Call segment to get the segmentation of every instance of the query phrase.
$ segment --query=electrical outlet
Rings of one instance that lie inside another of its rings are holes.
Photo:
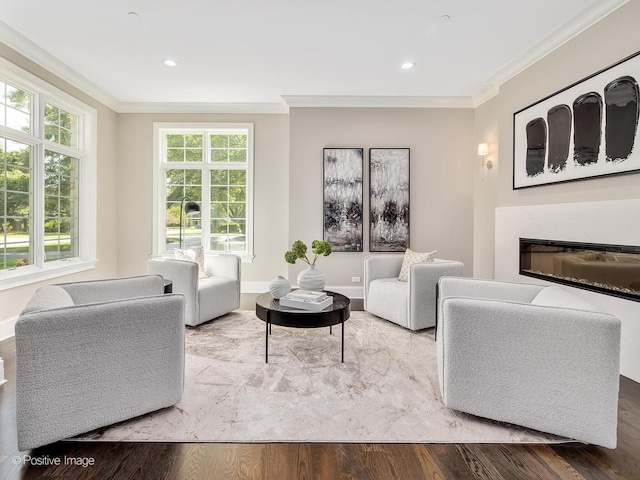
[[[361,280],[362,279],[358,276],[354,277],[352,277],[352,283],[359,283]]]

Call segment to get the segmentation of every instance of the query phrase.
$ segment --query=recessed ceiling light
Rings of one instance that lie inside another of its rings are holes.
[[[139,18],[139,14],[138,13],[133,11],[129,11],[128,14],[129,18]]]
[[[175,60],[171,59],[165,59],[164,62],[165,65],[171,67],[173,67],[177,66],[177,62]]]
[[[413,62],[406,62],[401,65],[401,69],[406,70],[412,69],[415,65],[415,63]]]
[[[440,21],[445,22],[449,20],[450,20],[451,16],[446,14],[439,17],[439,19]]]

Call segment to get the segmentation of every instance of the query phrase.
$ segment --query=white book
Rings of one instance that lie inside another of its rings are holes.
[[[289,299],[297,299],[309,301],[315,301],[313,302],[321,301],[327,298],[328,296],[326,292],[305,290],[301,289],[297,289],[299,290],[294,290],[290,292],[286,295]]]
[[[325,309],[333,304],[333,297],[329,296],[323,300],[315,302],[288,298],[288,295],[280,298],[279,302],[281,306],[296,308],[311,311],[319,311]]]

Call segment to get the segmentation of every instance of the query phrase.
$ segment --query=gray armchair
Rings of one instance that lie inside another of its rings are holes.
[[[184,379],[184,298],[180,295],[164,295],[162,278],[158,276],[138,277],[44,286],[36,292],[18,318],[15,328],[16,354],[16,406],[18,449],[23,450],[31,449],[176,404],[181,399]]]
[[[490,419],[506,422],[614,449],[616,441],[621,323],[617,318],[601,312],[587,300],[566,288],[462,278],[444,277],[439,282],[439,305],[437,335],[437,350],[440,387],[443,401],[447,407]]]
[[[436,259],[432,262],[414,264],[410,268],[407,282],[398,280],[404,257],[395,253],[366,256],[364,264],[364,306],[365,310],[375,315],[414,331],[435,326],[436,287],[439,277],[447,275],[462,275],[464,266],[461,262]]]
[[[206,253],[205,258],[205,267],[210,276],[203,278],[199,278],[198,266],[195,262],[167,257],[158,257],[150,258],[147,263],[147,273],[159,275],[173,282],[172,289],[173,293],[183,294],[185,298],[185,323],[190,326],[195,326],[237,309],[240,305],[240,259],[237,255],[225,254],[218,255]]]

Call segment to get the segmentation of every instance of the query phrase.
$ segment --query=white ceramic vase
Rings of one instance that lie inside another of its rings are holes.
[[[269,284],[269,291],[273,299],[279,299],[287,294],[291,291],[291,284],[287,279],[282,276],[278,276]]]
[[[317,269],[316,269],[315,265],[310,265],[308,268],[300,272],[297,278],[297,282],[300,288],[306,290],[318,291],[322,291],[325,286],[325,277],[324,273]]]

